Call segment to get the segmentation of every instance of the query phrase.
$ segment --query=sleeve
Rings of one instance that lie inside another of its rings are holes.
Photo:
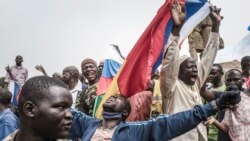
[[[214,62],[215,56],[216,58],[217,51],[219,47],[219,34],[217,33],[212,32],[211,31],[210,36],[208,43],[205,48],[202,58],[199,64],[198,65],[198,87],[200,90],[202,86],[205,82],[210,72],[212,66]]]
[[[73,116],[72,127],[71,125],[70,133],[71,139],[80,138],[82,138],[86,130],[90,124],[90,123],[95,119],[83,113],[78,111],[72,110],[71,112]]]
[[[5,118],[4,119],[3,135],[6,137],[15,131],[19,128],[19,121],[15,118],[9,114],[6,114]]]
[[[194,109],[178,113],[172,115],[168,117],[167,116],[163,116],[155,119],[156,120],[152,120],[151,140],[169,140],[185,133],[195,128],[201,121],[205,121],[207,118],[208,117],[213,115],[217,112],[216,111],[209,102],[208,104],[207,104],[203,106],[195,106]]]
[[[160,75],[160,89],[162,94],[163,104],[163,108],[166,107],[166,101],[168,98],[173,92],[174,86],[175,88],[175,83],[178,78],[179,68],[179,51],[178,42],[179,38],[178,36],[174,36],[171,34],[168,42],[165,46],[164,53]]]

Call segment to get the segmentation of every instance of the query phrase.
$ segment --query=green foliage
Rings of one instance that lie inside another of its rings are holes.
[[[0,87],[3,88],[4,87],[4,83],[5,77],[0,77]]]

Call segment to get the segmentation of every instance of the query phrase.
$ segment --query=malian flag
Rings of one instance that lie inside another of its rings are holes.
[[[156,70],[161,63],[163,56],[164,46],[167,42],[172,29],[173,23],[171,16],[170,8],[173,4],[174,0],[166,0],[162,7],[161,6],[156,15],[153,19],[149,25],[145,30],[133,48],[128,55],[118,72],[113,79],[101,101],[100,104],[101,105],[105,102],[107,98],[114,94],[120,94],[126,97],[129,97],[139,92],[146,90],[149,85],[150,80],[152,72]],[[180,44],[191,33],[195,26],[203,20],[210,12],[209,8],[210,4],[205,0],[178,0],[180,3],[185,4],[187,14],[186,21],[182,28],[180,32]],[[96,112],[95,117],[100,118],[101,117],[102,107],[103,106],[99,106]]]
[[[11,102],[13,106],[17,107],[18,105],[18,97],[21,91],[21,85],[14,81],[10,81],[9,86],[9,88],[8,88],[11,93],[12,93],[12,97]]]

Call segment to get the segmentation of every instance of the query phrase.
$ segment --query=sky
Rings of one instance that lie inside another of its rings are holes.
[[[63,68],[73,65],[80,69],[81,61],[86,58],[92,58],[98,62],[105,59],[108,51],[107,47],[111,44],[116,44],[120,47],[122,54],[127,55],[155,15],[158,9],[166,0],[75,0],[0,0],[0,76],[5,76],[6,72],[4,68],[8,65],[15,65],[15,55],[22,55],[24,59],[23,66],[27,68],[29,72],[29,77],[42,74],[35,69],[35,65],[43,65],[49,75],[55,72],[62,72]],[[225,47],[235,43],[240,40],[250,32],[247,29],[250,24],[250,15],[249,0],[211,0],[212,4],[222,8],[221,14],[224,18],[221,24],[220,33],[225,43]]]

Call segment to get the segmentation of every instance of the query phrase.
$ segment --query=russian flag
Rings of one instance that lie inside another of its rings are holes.
[[[114,94],[119,93],[125,97],[129,97],[136,93],[143,91],[148,87],[151,77],[152,72],[154,72],[161,63],[163,55],[164,46],[167,42],[172,29],[173,23],[171,16],[170,9],[172,5],[174,0],[167,0],[163,5],[158,11],[156,15],[144,32],[139,39],[129,54],[117,74],[113,79],[100,104],[102,105],[106,100],[109,97]],[[187,15],[186,23],[183,26],[180,33],[180,43],[190,34],[196,25],[200,22],[210,13],[209,8],[209,4],[204,0],[179,0],[180,3],[185,3]],[[99,106],[95,116],[101,118],[102,107],[103,106]]]
[[[17,107],[18,105],[18,97],[21,91],[21,87],[18,83],[14,81],[10,81],[9,86],[9,88],[8,88],[11,93],[12,93],[12,97],[11,102],[13,106]]]

